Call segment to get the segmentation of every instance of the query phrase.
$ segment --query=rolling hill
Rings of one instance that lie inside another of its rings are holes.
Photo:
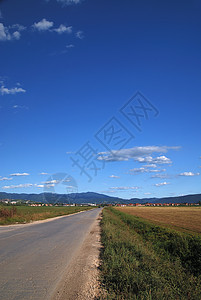
[[[42,193],[38,194],[16,193],[12,193],[0,192],[0,199],[5,199],[20,200],[47,203],[78,203],[76,204],[85,203],[94,203],[98,204],[105,203],[105,204],[112,203],[198,203],[201,199],[201,194],[197,194],[181,196],[172,197],[156,198],[146,198],[140,199],[138,198],[124,199],[116,197],[112,197],[107,195],[91,192],[66,194]]]

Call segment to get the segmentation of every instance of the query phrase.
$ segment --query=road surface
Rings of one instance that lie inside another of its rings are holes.
[[[76,255],[99,214],[101,209],[97,208],[89,211],[83,212],[70,216],[55,219],[51,221],[35,223],[30,225],[0,226],[0,299],[3,300],[30,300],[50,299],[56,288],[65,276],[67,268],[71,261]]]

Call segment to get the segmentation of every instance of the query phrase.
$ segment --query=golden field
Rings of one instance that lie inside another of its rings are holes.
[[[201,207],[118,207],[117,210],[139,217],[149,220],[155,223],[158,223],[162,225],[167,225],[173,227],[175,227],[180,230],[191,231],[197,233],[201,233]]]

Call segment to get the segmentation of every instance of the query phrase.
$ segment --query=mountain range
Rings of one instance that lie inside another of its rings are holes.
[[[124,199],[116,197],[112,197],[107,195],[91,192],[79,193],[64,194],[48,193],[33,194],[21,193],[12,193],[0,192],[0,199],[5,199],[20,200],[47,203],[77,203],[75,204],[88,203],[104,204],[115,203],[142,203],[140,204],[147,203],[196,203],[201,202],[201,194],[196,194],[180,196],[173,197],[155,198],[146,198],[140,199],[138,198]]]

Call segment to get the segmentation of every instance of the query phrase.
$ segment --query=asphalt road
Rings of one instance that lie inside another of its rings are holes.
[[[61,282],[65,275],[66,270],[71,260],[76,254],[90,230],[101,209],[96,209],[84,212],[70,216],[55,219],[52,221],[32,224],[30,225],[20,225],[4,227],[0,226],[0,300],[32,299],[37,300],[44,299],[49,299],[55,290],[57,285]]]

